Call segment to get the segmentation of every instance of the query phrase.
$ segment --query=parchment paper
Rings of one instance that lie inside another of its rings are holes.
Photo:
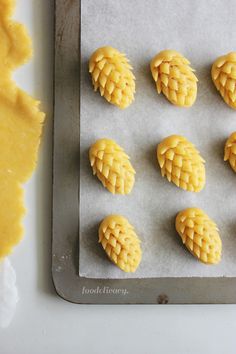
[[[217,57],[236,49],[236,8],[234,0],[190,0],[82,0],[82,28],[81,107],[81,162],[80,205],[80,275],[93,278],[160,277],[186,277],[199,276],[203,277],[236,276],[236,176],[230,168],[223,160],[223,150],[225,141],[231,132],[236,131],[236,113],[225,104],[213,85],[210,74],[211,65]],[[108,104],[98,93],[93,92],[91,81],[88,71],[88,61],[91,54],[99,46],[110,45],[126,53],[133,66],[136,79],[136,101],[125,111]],[[206,161],[206,187],[198,194],[182,191],[162,177],[156,159],[156,145],[169,134],[182,134],[195,144]],[[177,50],[186,56],[196,70],[196,74],[199,80],[197,100],[192,108],[179,108],[170,104],[162,95],[158,95],[149,68],[150,61],[156,53],[167,48]],[[218,224],[223,244],[223,255],[221,263],[216,266],[207,266],[197,261],[183,246],[174,226],[175,216],[181,210],[194,205],[205,210]],[[136,184],[130,196],[111,195],[92,174],[88,158],[88,149],[95,140],[104,137],[113,138],[130,155],[132,163],[136,170]],[[113,213],[123,214],[135,226],[137,233],[142,240],[143,258],[139,268],[135,274],[125,274],[112,264],[107,258],[98,241],[98,225],[105,216]]]

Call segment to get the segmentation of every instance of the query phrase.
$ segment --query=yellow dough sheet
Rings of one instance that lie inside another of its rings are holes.
[[[40,102],[35,100],[26,93],[16,86],[15,82],[11,78],[13,70],[28,61],[32,54],[31,40],[24,26],[13,21],[11,17],[14,8],[15,2],[11,0],[0,0],[0,70],[1,74],[0,79],[0,139],[1,143],[0,166],[0,259],[10,253],[13,247],[19,242],[23,235],[22,218],[25,212],[23,201],[23,194],[22,183],[25,183],[30,177],[36,165],[38,149],[42,130],[42,124],[44,120],[45,114],[39,111],[38,107]]]

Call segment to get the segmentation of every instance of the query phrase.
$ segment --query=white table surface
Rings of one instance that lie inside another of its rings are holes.
[[[42,101],[42,107],[48,113],[41,147],[38,167],[36,172],[26,187],[26,203],[28,211],[25,221],[26,232],[24,240],[15,250],[10,259],[16,271],[20,300],[18,304],[14,319],[8,328],[0,331],[0,354],[62,354],[66,353],[95,354],[103,353],[108,354],[124,353],[149,354],[156,353],[165,354],[169,353],[182,354],[202,353],[227,354],[235,353],[236,313],[236,305],[200,306],[83,306],[67,303],[56,296],[53,289],[50,271],[50,254],[51,236],[50,232],[51,202],[51,143],[52,109],[53,11],[52,0],[17,0],[16,19],[26,24],[33,38],[34,46],[34,58],[30,63],[19,69],[15,75],[17,81],[23,88]]]

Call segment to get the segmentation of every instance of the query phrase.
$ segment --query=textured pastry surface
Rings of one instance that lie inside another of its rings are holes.
[[[224,154],[224,161],[229,161],[230,165],[234,171],[235,173],[236,171],[236,132],[233,132],[227,140],[225,145]]]
[[[173,135],[166,138],[158,145],[157,150],[157,157],[161,170],[162,177],[166,176],[169,182],[173,182],[177,186],[185,190],[194,192],[198,192],[202,190],[205,184],[205,172],[204,159],[200,155],[198,151],[192,143],[188,141],[184,136]]]
[[[110,215],[105,218],[100,225],[99,230],[99,241],[102,245],[102,246],[110,260],[125,272],[135,272],[139,265],[142,257],[142,251],[140,245],[140,240],[136,234],[134,228],[127,219],[122,216],[118,215]]]
[[[0,258],[5,256],[10,253],[14,245],[16,245],[22,237],[23,233],[23,228],[21,223],[25,210],[23,203],[23,190],[21,184],[26,182],[31,175],[36,165],[38,148],[42,129],[42,125],[44,118],[44,113],[40,112],[38,108],[39,102],[35,100],[26,93],[17,87],[11,78],[13,70],[28,60],[32,54],[31,41],[24,26],[20,24],[13,22],[10,17],[14,8],[14,1],[8,0],[0,0],[0,73],[0,139],[1,143],[0,168]]]
[[[175,105],[185,107],[189,107],[193,105],[196,99],[197,93],[197,78],[193,72],[194,71],[190,66],[190,62],[181,54],[176,51],[172,50],[164,50],[157,54],[152,60],[150,65],[153,78],[156,83],[157,92],[160,94],[162,92],[166,97],[169,101]]]
[[[107,45],[106,47],[102,47],[96,50],[92,55],[89,62],[89,72],[91,73],[93,86],[95,91],[99,90],[101,95],[109,102],[113,104],[122,109],[126,108],[131,104],[134,99],[135,87],[135,78],[132,72],[132,68],[125,54],[121,53],[116,49]]]
[[[211,75],[212,75],[212,79],[217,89],[220,93],[222,97],[227,104],[234,109],[236,109],[236,52],[232,52],[220,57],[216,59],[212,66]]]
[[[214,221],[210,219],[208,215],[202,210],[197,208],[189,208],[182,211],[177,215],[176,220],[176,229],[181,238],[183,243],[192,254],[204,263],[209,264],[215,264],[219,263],[221,259],[222,245],[221,239],[218,230],[217,226]]]
[[[130,162],[129,157],[119,145],[113,140],[104,138],[96,141],[90,148],[89,153],[90,164],[91,164],[93,170],[93,174],[97,175],[98,179],[102,182],[103,186],[107,188],[111,193],[116,194],[129,194],[132,190],[135,180],[135,171]]]

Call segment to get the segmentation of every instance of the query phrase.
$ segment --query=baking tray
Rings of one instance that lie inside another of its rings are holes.
[[[229,278],[223,277],[215,278],[203,277],[169,278],[127,279],[92,279],[79,277],[79,184],[80,172],[79,167],[80,143],[80,104],[79,100],[80,94],[80,31],[81,5],[79,0],[55,0],[55,75],[54,83],[55,91],[54,114],[53,182],[53,211],[52,234],[52,275],[56,291],[63,299],[76,303],[107,304],[147,304],[156,303],[163,304],[170,303],[174,304],[211,303],[236,303],[236,280],[233,276]]]

